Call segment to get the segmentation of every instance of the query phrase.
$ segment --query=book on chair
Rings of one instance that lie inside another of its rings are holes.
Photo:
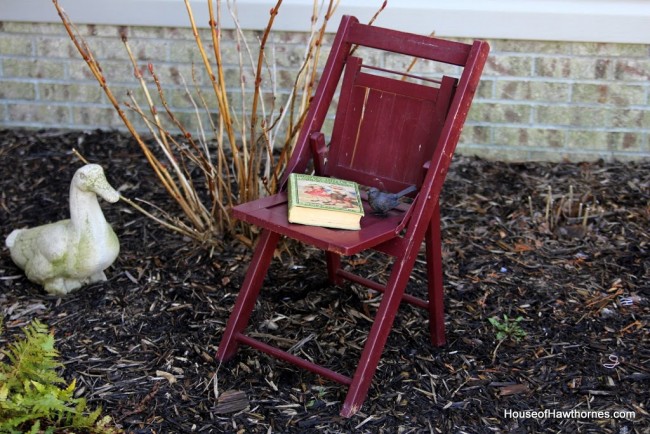
[[[288,221],[293,223],[341,229],[356,230],[360,229],[360,220],[364,213],[359,191],[359,186],[356,182],[338,179],[293,173],[289,175],[288,190]]]

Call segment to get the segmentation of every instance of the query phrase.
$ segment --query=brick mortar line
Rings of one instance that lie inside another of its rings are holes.
[[[18,54],[0,53],[0,59],[37,60],[65,61],[70,62],[83,62],[82,58],[77,56],[73,57],[68,56],[44,55],[33,52],[29,54]],[[191,61],[176,61],[171,58],[170,53],[165,53],[166,59],[135,59],[141,62],[154,62],[158,65],[192,65]],[[120,62],[124,62],[129,65],[130,63],[125,51],[123,58],[105,57],[97,57],[97,61]],[[647,57],[612,57],[608,60],[622,61],[627,60],[645,60],[650,61]],[[521,58],[529,58],[533,60],[542,58],[557,59],[561,57],[553,54],[544,57],[525,54]],[[565,80],[568,78],[549,76],[536,76],[523,78],[546,78],[550,80]],[[276,65],[277,70],[295,70],[295,66]],[[497,77],[506,78],[522,78],[522,76],[516,75],[512,76],[506,75],[500,75]],[[584,56],[585,59],[603,60],[603,57],[591,56]],[[224,64],[231,67],[239,67],[238,62],[232,62]],[[583,57],[567,56],[566,59],[580,59]],[[424,72],[432,75],[441,74],[438,72],[429,72]],[[578,80],[601,80],[584,78],[586,79],[575,79]],[[535,65],[531,64],[532,72],[534,72]],[[486,77],[492,77],[487,74]],[[170,48],[169,46],[164,48]]]
[[[47,106],[64,107],[73,110],[76,108],[95,109],[115,109],[111,104],[82,102],[73,104],[63,101],[39,100],[41,101],[30,100],[4,99],[0,101],[0,105],[4,105],[6,107],[10,105],[33,106]],[[171,107],[172,111],[176,113],[189,114],[196,114],[196,109],[189,107]],[[123,108],[127,115],[132,114],[138,118],[140,117],[136,113],[125,107]],[[200,114],[203,115],[208,115],[203,109],[199,108]],[[145,110],[149,110],[147,106]],[[217,111],[215,106],[215,113]]]
[[[507,55],[513,57],[525,57],[531,54],[538,54],[545,56],[560,58],[620,57],[610,53],[605,53],[601,54],[597,53],[590,54],[586,53],[551,53],[539,51],[526,52],[502,50],[493,49],[491,55]],[[170,41],[174,42],[179,41],[193,41],[190,28],[181,27],[188,33],[188,38],[175,38],[167,37],[161,38],[155,35],[149,36],[136,36],[130,35],[129,38],[135,41],[161,41],[165,42]],[[69,40],[65,33],[42,33],[36,36],[32,32],[6,31],[2,32],[7,35],[30,37],[36,39],[40,36],[57,37],[57,38]],[[116,36],[96,35],[81,35],[87,40],[120,40],[116,30],[121,26],[111,25],[99,25],[98,27],[109,29],[115,29]],[[604,43],[601,45],[644,46],[648,46],[648,54],[633,56],[627,56],[636,59],[645,59],[650,52],[650,44],[618,43]],[[550,43],[565,44],[569,46],[595,44],[596,42],[554,41]],[[34,23],[24,22],[24,24],[32,24],[36,27],[47,28],[52,28],[52,24],[62,29],[62,26],[55,23]],[[281,45],[302,46],[302,43],[296,43],[277,41],[271,41],[271,43]],[[505,39],[491,38],[487,41],[498,47],[498,41],[509,41]],[[548,44],[548,41],[544,41],[524,40],[528,43],[537,43],[541,45]],[[176,27],[160,26],[162,27],[155,27],[163,30],[180,29]],[[147,26],[126,26],[130,29],[147,29]],[[296,34],[305,32],[280,31],[281,33]],[[236,44],[235,40],[224,39],[224,42],[229,43]],[[464,40],[469,38],[455,38]]]
[[[589,59],[608,60],[648,60],[648,54],[633,55],[629,54],[623,54],[619,55],[611,53],[577,54],[569,54],[558,52],[520,52],[492,51],[489,57],[496,58],[502,57],[517,58],[543,59],[562,60],[570,60],[574,59],[581,60]],[[130,41],[140,42],[145,41],[155,41],[157,45],[164,45],[168,52],[172,47],[175,42],[192,42],[194,39],[161,39],[153,37],[149,38],[131,38]],[[86,37],[85,39],[92,48],[92,41],[102,42],[114,41],[116,46],[122,46],[118,36],[114,37]],[[27,35],[23,39],[27,40],[31,43],[32,53],[36,57],[36,46],[42,35],[36,35],[26,33],[17,35]],[[294,48],[301,48],[305,45],[299,43],[269,42],[269,45]],[[57,39],[71,43],[71,40],[63,35],[55,35],[56,38],[49,37],[48,40]],[[225,40],[223,46],[233,48],[237,45],[235,41]],[[650,54],[650,43],[647,50]],[[3,33],[5,34],[12,35],[12,33]]]
[[[613,103],[599,103],[545,100],[525,99],[487,98],[476,98],[473,104],[489,104],[515,107],[519,106],[535,108],[540,107],[569,108],[592,108],[615,109],[631,109],[643,111],[650,111],[650,105],[642,104],[621,105]],[[95,80],[87,80],[83,81],[70,79],[49,79],[18,77],[8,77],[0,76],[0,83],[5,84],[17,83],[22,84],[33,84],[37,90],[42,85],[77,85],[95,87],[100,87]],[[139,84],[135,82],[109,82],[109,86],[114,87],[123,87],[136,91],[140,90]],[[182,85],[172,84],[174,85],[163,85],[163,89],[170,91],[182,91],[185,93],[186,88]],[[281,96],[290,95],[290,88],[277,89],[276,95]],[[212,88],[208,85],[200,85],[201,90],[209,90]],[[240,88],[233,88],[230,90],[239,95]],[[153,83],[148,83],[150,86],[149,90],[155,90]],[[69,102],[79,103],[84,102],[80,100],[71,101]],[[645,87],[650,89],[650,86],[642,86]]]
[[[529,57],[536,54],[541,57],[564,58],[591,58],[595,57],[604,58],[608,57],[617,58],[622,57],[611,53],[565,53],[559,52],[553,53],[545,51],[527,51],[529,52],[501,50],[493,47],[490,56],[505,55],[512,57]],[[638,43],[607,43],[564,41],[554,41],[553,43],[570,46],[590,45],[595,44],[606,46],[647,46],[648,53],[635,56],[626,55],[626,57],[645,60],[650,53],[650,44]],[[178,41],[188,42],[195,41],[189,28],[182,28],[187,31],[187,38],[181,37],[160,37],[155,35],[149,36],[139,36],[127,35],[131,41],[179,42]],[[4,31],[2,34],[14,36],[29,38],[35,41],[40,37],[45,36],[52,39],[56,38],[70,41],[66,33],[40,33],[36,35],[32,32]],[[100,35],[81,35],[88,42],[93,40],[104,41],[116,40],[119,44],[118,26],[110,25],[101,25],[102,28],[115,29],[116,33],[114,36]],[[302,47],[304,44],[296,42],[271,41],[268,43],[277,45]],[[494,46],[498,46],[498,42],[510,40],[490,38],[486,40]],[[523,40],[527,43],[545,45],[549,41]],[[237,44],[235,40],[223,39],[225,43],[235,46]],[[128,29],[147,29],[147,26],[127,26]],[[280,33],[295,34],[302,34],[308,32],[280,31]],[[166,30],[179,28],[173,27],[154,27]],[[37,27],[50,27],[48,26],[40,26],[41,23],[32,23]],[[468,38],[454,38],[463,40]],[[210,38],[203,38],[207,41]]]
[[[614,84],[629,85],[645,87],[650,87],[650,81],[642,79],[630,81],[624,81],[614,78],[610,79],[578,78],[562,78],[542,76],[537,75],[533,76],[490,75],[490,71],[486,71],[483,76],[482,81],[509,82],[523,82],[542,83],[565,84]]]
[[[642,60],[648,60],[648,54],[631,55],[627,54],[618,55],[613,53],[576,54],[569,54],[558,52],[543,52],[539,51],[523,52],[490,51],[489,56],[492,57],[509,57],[524,58],[529,57],[535,59],[539,58],[542,59],[595,59],[603,60],[612,59],[612,60],[629,58],[629,59]],[[641,45],[645,45],[648,47],[648,51],[650,54],[650,44],[638,44]],[[604,45],[631,45],[629,44],[614,44],[613,43]]]
[[[470,122],[468,121],[464,124],[469,127],[484,127],[510,129],[536,129],[562,131],[570,132],[571,131],[580,131],[603,132],[607,133],[611,132],[616,133],[635,133],[646,134],[650,133],[650,126],[646,128],[606,127],[601,127],[574,125],[550,124],[544,124],[536,123],[532,124],[520,123],[501,123],[474,121]]]
[[[468,149],[484,149],[494,151],[527,151],[545,153],[552,153],[560,151],[566,153],[587,155],[600,154],[616,154],[630,156],[646,156],[650,157],[650,151],[634,151],[612,150],[583,149],[579,148],[556,147],[530,146],[524,146],[502,145],[490,144],[490,145],[475,143],[459,143],[458,147]]]
[[[477,99],[472,107],[482,104],[491,104],[499,106],[508,106],[526,108],[526,107],[536,109],[542,107],[546,107],[554,109],[562,108],[563,109],[573,109],[577,110],[584,109],[600,109],[611,112],[617,112],[623,110],[632,110],[646,112],[650,111],[650,105],[643,104],[625,105],[598,103],[580,103],[547,101],[529,100],[507,100]]]
[[[62,63],[62,62],[79,63],[84,62],[81,57],[74,57],[66,56],[62,57],[39,55],[20,55],[4,54],[0,53],[0,59],[22,60],[26,61],[33,60],[40,60]],[[163,59],[136,59],[137,62],[145,65],[152,62],[156,66],[192,66],[192,61],[179,61]],[[121,58],[95,57],[100,64],[103,62],[119,62],[131,66],[131,61],[127,57]],[[281,65],[276,66],[276,71],[297,71],[299,65],[297,62],[296,65],[287,66]],[[225,62],[224,66],[229,69],[239,69],[239,64],[235,62]],[[251,64],[245,63],[243,69],[251,70],[255,70],[255,66],[248,66]],[[204,64],[197,62],[193,63],[202,69]],[[434,75],[439,73],[429,73],[429,75]]]
[[[575,84],[632,86],[642,88],[646,91],[650,90],[650,82],[642,79],[630,81],[622,81],[619,79],[571,79],[534,76],[521,76],[485,75],[482,82],[491,82],[495,87],[497,83],[509,82],[530,83],[564,84],[571,85]],[[45,82],[60,83],[78,83],[80,84],[94,82],[90,80],[81,81],[73,78],[63,79],[37,78],[1,74],[0,78],[18,81],[31,79]],[[71,66],[77,62],[68,58],[50,58],[61,64]],[[158,68],[168,66],[187,65],[187,63],[181,62],[166,62],[164,63],[154,63]],[[163,87],[173,87],[182,88],[182,85],[175,84],[171,84],[163,82]],[[276,71],[294,71],[294,68],[286,67],[278,67]],[[39,60],[48,59],[41,57],[37,58],[25,57],[24,60]],[[0,56],[0,61],[16,57]],[[121,85],[131,83],[129,82],[117,82]],[[2,62],[0,62],[0,72],[2,72]],[[210,87],[209,85],[201,85],[203,86]],[[491,91],[495,92],[494,87]],[[439,75],[437,74],[428,74],[431,75]],[[148,61],[141,61],[149,63]]]
[[[464,144],[459,144],[459,150],[461,154],[465,150],[470,156],[472,151],[485,151],[497,153],[515,153],[519,152],[529,154],[537,154],[551,156],[565,156],[569,157],[573,156],[578,157],[597,157],[605,159],[610,159],[625,158],[637,160],[650,158],[650,152],[631,152],[612,150],[582,150],[575,148],[547,148],[536,146],[528,147],[496,146],[481,145],[471,146]],[[530,155],[527,159],[529,161]]]
[[[528,128],[553,129],[569,129],[574,130],[576,129],[603,132],[650,132],[650,128],[601,127],[585,125],[572,125],[549,123],[543,123],[534,120],[526,122],[501,122],[473,120],[465,122],[467,126],[490,126],[495,127],[518,128],[524,127]],[[32,99],[6,98],[2,100],[2,104],[14,104],[40,106],[47,105],[92,108],[114,108],[110,103],[101,103],[82,101],[83,100],[69,101],[53,100],[40,97]],[[196,111],[191,107],[173,105],[169,108],[175,112],[185,113],[190,112],[194,113]],[[641,111],[650,111],[650,109],[644,107]]]
[[[90,86],[95,85],[99,88],[99,84],[93,80],[85,80],[83,81],[71,78],[67,79],[50,79],[10,76],[4,76],[0,75],[0,83],[29,83],[37,85],[42,84],[73,85],[83,85]],[[108,80],[108,87],[123,87],[135,90],[140,90],[140,85],[136,82],[118,82]],[[168,90],[185,90],[184,85],[174,84],[165,85],[163,82],[163,89]],[[290,95],[291,89],[287,88],[282,88],[277,91],[276,95]],[[201,90],[210,90],[213,88],[208,84],[203,84],[199,86]],[[151,80],[149,83],[149,90],[156,90],[155,84]],[[239,94],[240,87],[234,88],[227,87],[227,90],[234,91]],[[252,90],[249,91],[252,95]]]
[[[494,150],[503,150],[545,152],[559,150],[565,150],[572,153],[581,154],[608,153],[615,153],[631,155],[646,155],[650,156],[650,150],[640,151],[607,150],[585,149],[581,148],[549,147],[538,146],[534,145],[530,146],[522,146],[490,144],[489,145],[477,143],[459,143],[458,147],[471,148],[478,148]]]
[[[72,41],[66,34],[14,33],[3,31],[2,35],[16,36],[16,39],[28,40],[34,43],[44,39],[51,40],[61,40],[69,42],[72,46]],[[155,36],[147,37],[136,37],[127,35],[129,42],[155,42],[155,45],[171,45],[177,42],[192,43],[196,40],[190,30],[187,38],[160,38]],[[116,46],[122,47],[121,37],[117,33],[113,36],[92,36],[82,35],[82,37],[92,49],[92,41],[103,42],[114,42]],[[301,42],[287,42],[271,40],[267,42],[267,46],[274,46],[303,48],[306,46]],[[226,47],[235,48],[238,46],[236,40],[226,39],[222,39],[222,46]],[[206,44],[211,44],[211,38],[207,37],[201,40]],[[330,43],[323,45],[324,48],[331,48]],[[300,34],[300,32],[283,32],[290,34]],[[255,42],[256,40],[251,39],[247,42]],[[527,54],[525,53],[515,53],[518,54]]]
[[[619,105],[611,103],[591,103],[564,101],[555,101],[510,99],[477,98],[472,106],[480,103],[511,106],[523,106],[535,108],[542,107],[565,108],[593,108],[616,109],[632,109],[644,111],[650,111],[650,105],[643,104],[625,105]]]

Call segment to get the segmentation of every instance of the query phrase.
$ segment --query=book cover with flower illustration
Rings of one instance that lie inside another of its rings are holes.
[[[364,213],[359,191],[359,185],[352,181],[294,173],[289,175],[288,191],[289,207],[288,216],[289,222],[309,225],[343,229],[356,230],[360,229],[360,220]]]

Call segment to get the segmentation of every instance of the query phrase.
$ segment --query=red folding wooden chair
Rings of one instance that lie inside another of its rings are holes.
[[[342,20],[316,92],[288,166],[281,191],[277,194],[237,206],[232,210],[235,217],[262,228],[252,259],[217,352],[217,358],[223,361],[232,357],[241,343],[348,386],[348,392],[340,413],[345,418],[355,414],[363,404],[401,301],[427,309],[430,317],[429,328],[433,345],[439,346],[445,343],[439,204],[440,192],[489,51],[488,43],[481,41],[468,44],[422,36],[360,24],[355,17],[346,16]],[[384,293],[355,371],[350,377],[248,336],[244,333],[280,236],[289,237],[326,251],[329,280],[337,285],[347,279]],[[419,187],[411,204],[403,204],[385,217],[374,215],[367,206],[359,231],[338,230],[288,223],[285,184],[289,173],[306,173],[312,161],[315,174],[355,181],[364,186],[397,192],[410,185]],[[353,51],[356,45],[457,66],[460,77],[443,76],[439,81],[365,64]],[[386,286],[341,269],[341,255],[352,255],[371,248],[395,258]],[[422,300],[404,292],[422,242],[425,242],[428,279],[428,300]],[[341,84],[333,129],[328,147],[321,129],[341,78]]]

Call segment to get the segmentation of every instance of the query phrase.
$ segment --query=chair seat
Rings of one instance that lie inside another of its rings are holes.
[[[367,202],[363,201],[365,214],[360,221],[361,230],[351,230],[335,229],[291,223],[288,222],[288,201],[286,191],[237,206],[232,209],[232,215],[236,218],[283,235],[314,246],[320,249],[343,255],[352,255],[368,248],[376,246],[397,236],[400,225],[410,205],[402,204],[397,208],[388,212],[388,216],[380,216],[374,215]]]

